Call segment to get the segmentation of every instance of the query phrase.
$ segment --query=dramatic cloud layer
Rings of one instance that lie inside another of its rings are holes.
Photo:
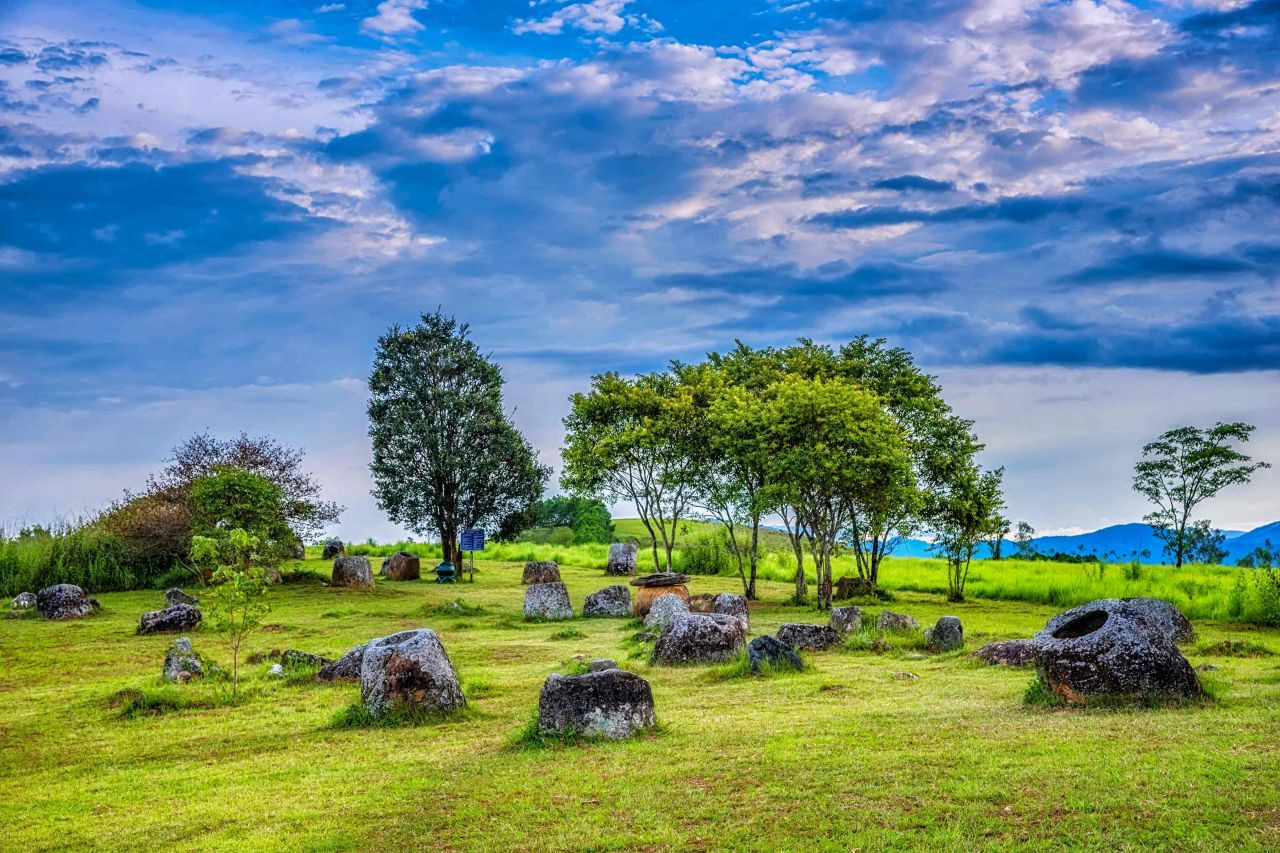
[[[1257,402],[1276,396],[1280,362],[1280,11],[1274,2],[812,2],[495,2],[191,3],[187,11],[114,1],[91,5],[56,1],[7,4],[0,20],[0,320],[0,398],[5,448],[41,459],[56,488],[0,502],[0,518],[98,501],[184,434],[211,424],[259,424],[322,449],[352,510],[352,533],[384,531],[364,495],[359,387],[377,331],[440,303],[473,323],[485,347],[518,368],[519,417],[554,464],[563,394],[600,368],[645,369],[732,343],[877,334],[909,347],[971,402],[977,376],[1091,377],[1076,413],[1101,425],[1126,420],[1118,387],[1217,388],[1220,394],[1173,400],[1141,419],[1148,433],[1180,421],[1226,418],[1231,398],[1262,426],[1258,450],[1280,451],[1280,415]],[[1012,507],[1043,525],[1087,526],[1138,514],[1125,474],[1135,448],[1114,447],[1109,497],[1088,510],[1053,496]],[[1003,407],[973,405],[996,436],[1040,419],[1036,401],[991,389]],[[129,424],[130,464],[94,452],[93,424]],[[1071,454],[1092,452],[1045,446],[1065,488],[1087,487]],[[41,438],[17,427],[61,414],[89,431]],[[92,489],[68,483],[67,445],[95,470]],[[1278,514],[1256,500],[1234,506],[1236,527]],[[310,401],[306,427],[286,415],[299,394]],[[182,419],[180,400],[202,401]]]

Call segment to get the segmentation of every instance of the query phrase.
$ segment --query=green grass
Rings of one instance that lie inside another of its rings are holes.
[[[158,591],[103,593],[103,612],[83,621],[0,620],[0,815],[5,849],[166,849],[711,850],[830,850],[906,848],[1275,849],[1280,843],[1279,665],[1275,656],[1233,650],[1280,649],[1280,631],[1197,618],[1198,643],[1185,649],[1193,665],[1213,661],[1213,702],[1174,707],[1083,710],[1024,704],[1031,671],[981,665],[962,653],[923,656],[901,640],[882,653],[846,648],[805,655],[805,670],[776,677],[727,677],[716,667],[650,667],[646,655],[627,660],[636,623],[621,619],[578,620],[554,627],[523,622],[519,561],[485,562],[472,584],[382,583],[367,593],[302,582],[272,588],[271,630],[252,635],[243,654],[293,648],[334,657],[370,638],[424,625],[438,631],[462,679],[469,710],[455,719],[362,725],[358,685],[269,678],[267,661],[242,668],[241,697],[232,704],[222,681],[156,686],[168,637],[133,635],[138,615],[163,601]],[[649,679],[663,727],[654,734],[619,743],[532,743],[525,735],[544,679],[576,654],[615,658]],[[1015,600],[947,604],[939,594],[900,587],[894,608],[928,624],[950,612],[964,621],[968,646],[1033,633],[1060,607]],[[818,612],[783,604],[791,585],[767,580],[752,613],[752,634],[772,633],[783,621],[824,621]],[[614,582],[596,568],[561,564],[576,609],[584,596]],[[205,660],[227,665],[229,654],[207,628],[191,634]],[[733,591],[734,578],[694,577],[691,593]],[[459,597],[476,610],[460,620],[439,609]],[[582,636],[556,639],[568,627]]]

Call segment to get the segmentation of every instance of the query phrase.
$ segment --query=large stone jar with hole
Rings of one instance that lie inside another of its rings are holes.
[[[1142,605],[1114,599],[1103,599],[1072,609],[1052,618],[1032,641],[1037,666],[1046,683],[1059,698],[1072,703],[1085,704],[1114,700],[1176,699],[1197,696],[1201,690],[1196,674],[1163,625],[1153,618]]]

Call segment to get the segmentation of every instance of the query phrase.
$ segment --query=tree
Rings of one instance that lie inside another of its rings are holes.
[[[1010,531],[1010,520],[1002,516],[995,520],[986,540],[991,560],[1001,560],[1003,543]]]
[[[335,503],[321,500],[321,487],[312,475],[303,470],[303,453],[267,436],[251,437],[244,433],[232,439],[222,440],[206,432],[193,436],[174,448],[166,466],[148,480],[147,495],[163,496],[168,501],[186,502],[194,483],[227,468],[236,468],[262,477],[279,487],[285,521],[299,542],[317,538],[327,524],[337,521],[344,509]]]
[[[1034,548],[1033,539],[1036,531],[1027,521],[1019,521],[1016,527],[1016,531],[1014,537],[1017,548],[1017,556],[1022,559],[1028,559],[1034,555]]]
[[[590,392],[571,395],[571,412],[565,417],[566,445],[562,450],[564,464],[560,483],[575,496],[632,502],[650,536],[655,570],[663,569],[658,547],[662,545],[666,569],[670,571],[679,519],[687,517],[696,488],[696,461],[702,453],[694,448],[706,439],[700,427],[702,416],[674,375],[658,371],[628,380],[612,372],[593,376]]]
[[[614,526],[609,510],[602,501],[596,499],[556,496],[540,502],[534,526],[544,528],[568,528],[571,534],[570,543],[609,543],[614,540]]]
[[[226,536],[228,530],[240,529],[257,539],[261,546],[261,553],[269,558],[282,556],[281,546],[289,544],[293,534],[288,521],[283,489],[265,477],[236,467],[219,467],[213,474],[197,479],[191,485],[192,529],[195,535],[217,538]]]
[[[1230,485],[1247,483],[1255,470],[1270,467],[1268,463],[1256,462],[1231,446],[1230,442],[1247,442],[1255,427],[1244,423],[1220,423],[1211,428],[1181,427],[1168,431],[1143,447],[1141,460],[1136,464],[1133,488],[1155,505],[1157,509],[1144,518],[1164,545],[1165,553],[1172,557],[1176,566],[1181,568],[1191,543],[1188,526],[1195,507]]]
[[[695,501],[709,518],[721,523],[747,599],[757,599],[761,519],[775,507],[775,491],[769,487],[769,446],[762,438],[761,382],[768,382],[774,373],[761,363],[760,355],[738,344],[738,349],[723,357],[712,354],[707,364],[692,366],[677,364],[673,366],[683,386],[688,389],[696,408],[702,415],[701,440],[690,448],[699,454],[695,461]]]
[[[1209,520],[1198,520],[1187,528],[1186,558],[1190,563],[1219,564],[1228,557],[1228,551],[1223,547],[1226,539],[1224,532],[1212,528]]]
[[[830,609],[832,594],[832,560],[841,532],[848,527],[855,506],[874,513],[888,511],[887,504],[896,499],[901,482],[910,476],[910,453],[900,425],[886,412],[879,398],[856,384],[836,379],[808,379],[795,377],[781,380],[766,388],[760,399],[761,437],[769,464],[767,479],[778,503],[794,507],[801,525],[807,530],[818,579],[818,608]]]
[[[261,569],[254,567],[220,566],[213,574],[214,587],[204,595],[204,608],[214,629],[226,638],[233,657],[233,697],[238,693],[238,657],[243,640],[260,625],[261,617],[271,610],[264,600],[267,586]],[[242,544],[246,553],[252,550],[249,533],[238,529],[231,532],[230,540]],[[199,552],[206,548],[208,537],[198,537],[200,544],[194,546]]]
[[[1006,524],[1000,513],[1005,504],[1000,489],[1004,469],[983,472],[975,465],[971,465],[962,476],[955,479],[945,495],[941,496],[932,514],[935,520],[935,533],[934,550],[946,558],[948,575],[948,601],[964,602],[964,591],[972,559],[980,542]]]
[[[510,538],[530,525],[551,470],[538,462],[535,451],[510,421],[502,408],[502,377],[500,368],[480,352],[469,336],[469,327],[437,310],[409,329],[394,325],[379,339],[369,384],[370,396],[368,407],[373,454],[370,468],[375,482],[374,497],[391,519],[419,533],[435,532],[441,540],[444,560],[455,561],[460,530],[472,527],[497,528],[495,538]]]

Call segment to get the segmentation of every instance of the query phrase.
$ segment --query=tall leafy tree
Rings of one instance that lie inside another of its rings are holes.
[[[571,395],[571,412],[565,417],[566,445],[562,450],[564,465],[560,484],[575,495],[632,503],[650,536],[655,570],[671,569],[679,519],[687,518],[696,489],[696,460],[703,454],[699,446],[706,440],[700,426],[703,416],[672,373],[656,372],[627,379],[612,372],[593,376],[590,392]]]
[[[532,521],[551,469],[538,463],[535,451],[509,420],[502,406],[502,376],[500,368],[480,352],[469,336],[469,327],[437,310],[412,327],[391,326],[379,339],[369,385],[371,397],[368,406],[373,455],[374,498],[391,519],[419,533],[439,535],[445,559],[455,561],[459,531],[481,526],[495,531],[499,538],[512,536]]]
[[[832,596],[832,560],[841,534],[849,525],[855,506],[874,512],[884,512],[910,473],[909,451],[900,425],[886,412],[878,396],[852,383],[835,379],[788,377],[774,383],[762,393],[759,406],[760,430],[770,465],[767,478],[779,501],[793,507],[808,533],[818,581],[818,608],[830,609]]]
[[[1181,567],[1196,539],[1196,534],[1192,527],[1192,515],[1196,507],[1229,486],[1248,482],[1255,471],[1271,466],[1265,462],[1255,461],[1232,446],[1233,442],[1246,443],[1255,427],[1241,422],[1219,423],[1209,429],[1187,426],[1171,429],[1143,447],[1141,460],[1135,465],[1133,487],[1157,507],[1144,518],[1164,545],[1165,553],[1173,558],[1175,566]]]

